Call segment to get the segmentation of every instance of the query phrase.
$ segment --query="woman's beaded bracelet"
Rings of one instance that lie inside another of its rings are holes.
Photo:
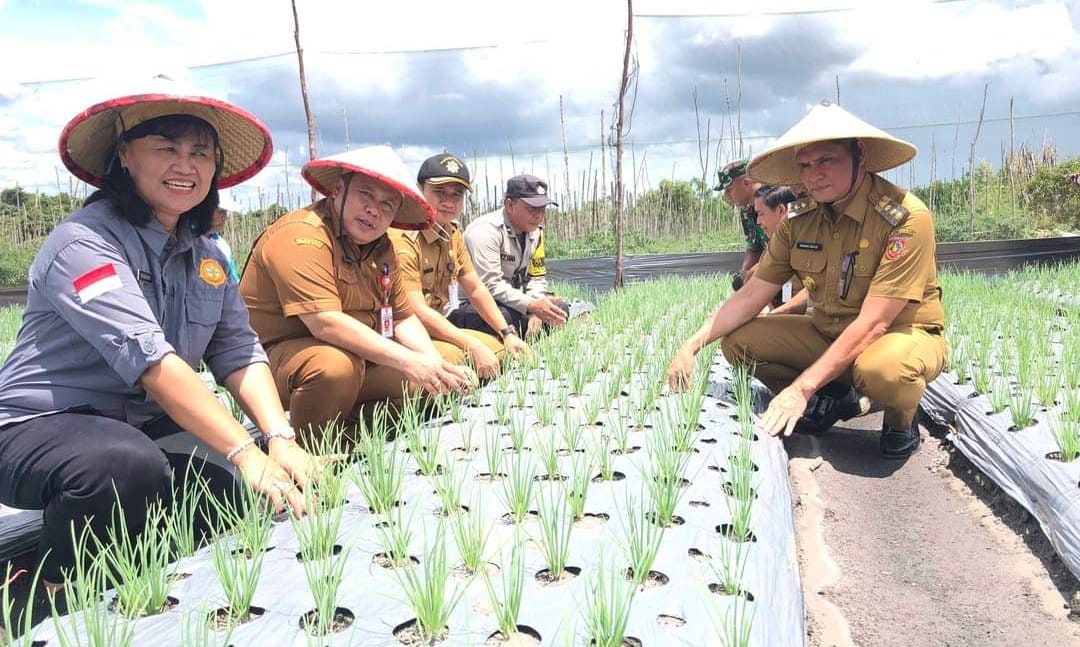
[[[232,460],[245,449],[249,446],[254,444],[257,440],[253,437],[249,437],[240,443],[235,447],[225,454],[225,460],[232,464]]]

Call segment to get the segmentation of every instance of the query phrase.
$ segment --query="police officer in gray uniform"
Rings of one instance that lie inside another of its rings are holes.
[[[172,498],[174,468],[181,477],[194,447],[203,458],[223,456],[249,484],[269,498],[277,508],[303,513],[302,487],[309,481],[314,461],[295,442],[235,282],[228,280],[227,258],[203,234],[208,231],[220,188],[236,184],[265,166],[273,149],[268,131],[256,118],[233,105],[207,98],[157,94],[123,97],[95,105],[75,117],[64,129],[60,142],[61,157],[72,173],[99,188],[81,209],[60,223],[49,236],[30,267],[27,305],[14,349],[0,369],[0,503],[24,509],[44,509],[44,528],[38,550],[47,556],[41,573],[48,587],[63,581],[74,560],[72,532],[78,537],[86,526],[103,541],[118,498],[129,532],[141,531],[150,502]],[[195,370],[202,361],[233,395],[265,435],[268,454],[206,387]],[[232,484],[232,474],[207,462],[204,474],[222,488]],[[177,453],[165,453],[154,440],[170,443]]]
[[[541,323],[548,326],[557,326],[565,323],[569,314],[569,305],[563,300],[548,294],[543,231],[542,226],[548,205],[558,206],[548,195],[546,182],[533,175],[523,174],[509,178],[504,195],[503,208],[479,217],[466,228],[464,238],[477,273],[493,297],[509,326],[515,328],[519,336],[538,331]],[[448,318],[455,326],[497,334],[501,337],[508,331],[493,331],[469,303],[448,314]]]

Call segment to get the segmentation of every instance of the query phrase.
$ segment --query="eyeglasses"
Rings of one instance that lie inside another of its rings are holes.
[[[859,252],[854,251],[846,254],[842,257],[841,270],[837,287],[837,293],[840,299],[845,299],[847,298],[854,275],[854,262]]]

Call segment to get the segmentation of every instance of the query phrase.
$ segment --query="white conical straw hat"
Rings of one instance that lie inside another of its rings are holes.
[[[328,197],[332,194],[338,179],[345,173],[359,173],[384,183],[401,193],[403,198],[402,205],[391,226],[400,229],[427,229],[433,221],[434,211],[424,198],[415,188],[415,180],[395,152],[389,146],[370,146],[307,162],[303,168],[302,175],[317,191]]]
[[[856,138],[864,143],[864,159],[868,172],[879,172],[896,167],[912,159],[917,154],[917,148],[912,144],[894,137],[886,132],[869,124],[836,105],[824,100],[786,132],[770,148],[752,158],[747,173],[753,180],[773,185],[789,185],[802,183],[796,158],[800,150],[810,144],[830,140]]]

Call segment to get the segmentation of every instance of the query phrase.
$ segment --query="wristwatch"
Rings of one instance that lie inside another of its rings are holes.
[[[296,438],[295,430],[287,423],[283,423],[273,427],[263,434],[268,441],[274,438],[281,438],[287,440],[292,440]]]
[[[498,331],[500,338],[505,339],[509,335],[513,334],[516,335],[517,331],[513,326],[507,325]]]

